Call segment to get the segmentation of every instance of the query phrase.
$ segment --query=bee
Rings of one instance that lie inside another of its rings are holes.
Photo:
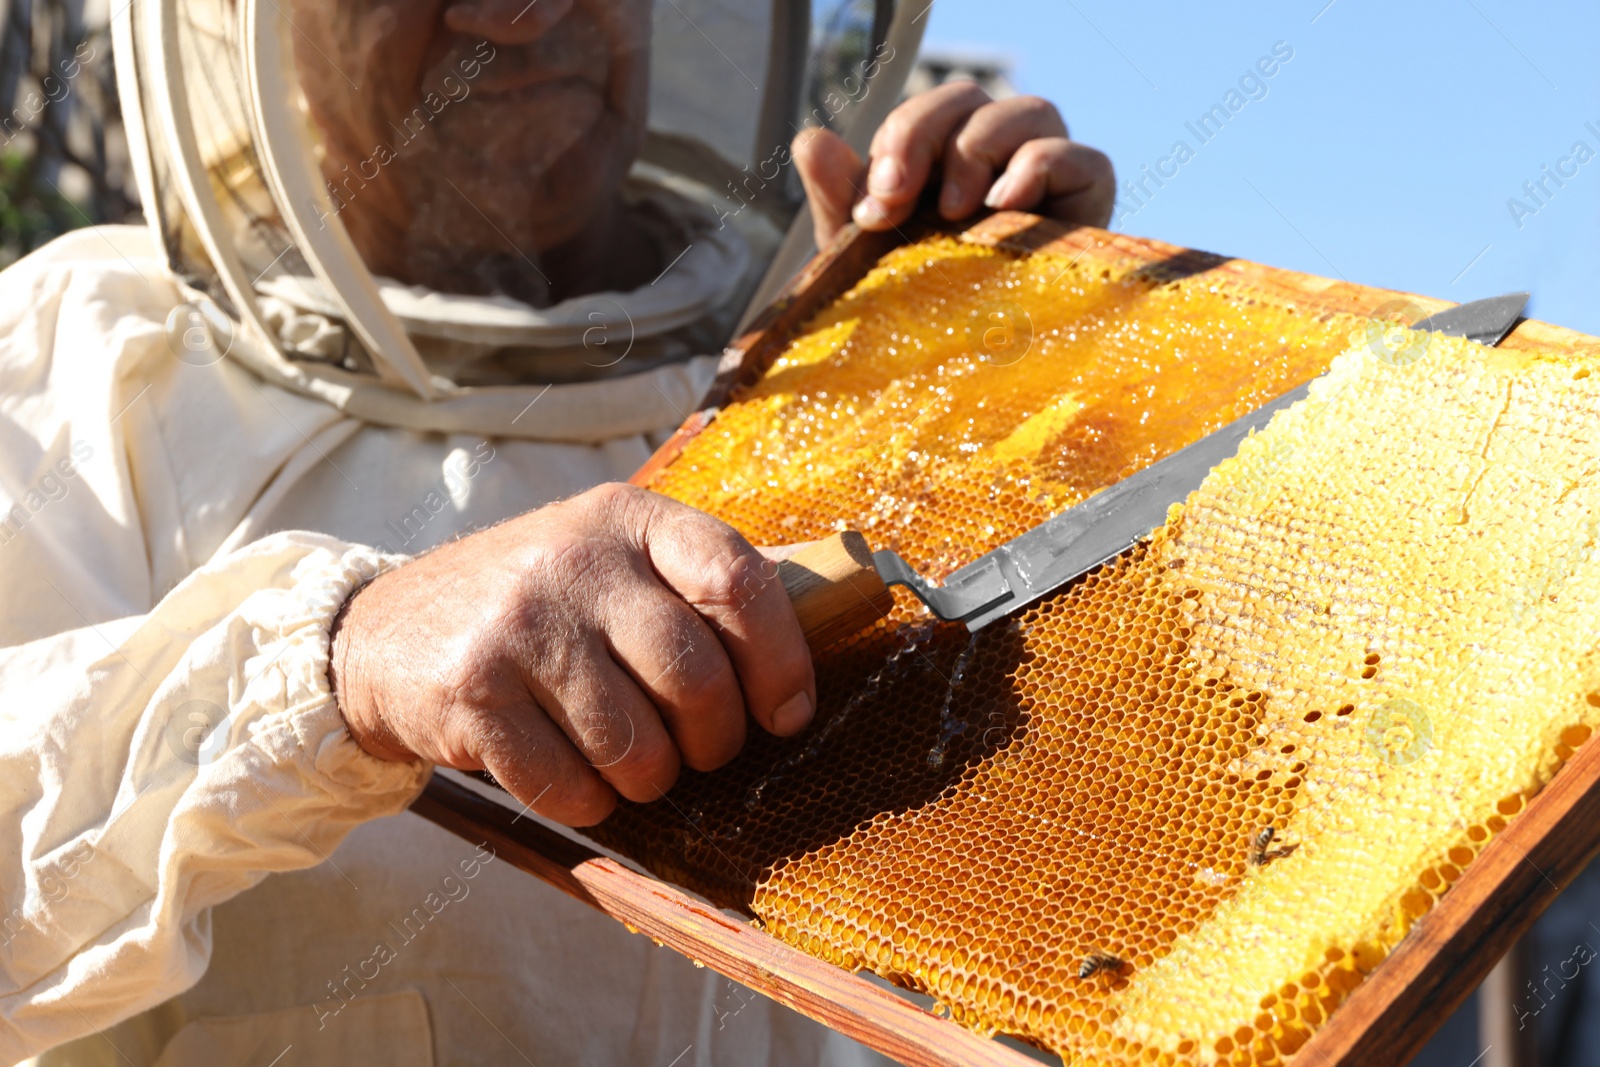
[[[1289,844],[1274,848],[1270,848],[1276,833],[1275,827],[1266,826],[1254,838],[1250,852],[1249,861],[1252,866],[1263,867],[1272,861],[1289,856],[1298,848],[1298,844]]]
[[[1083,980],[1087,980],[1097,973],[1104,971],[1112,973],[1118,973],[1126,966],[1126,962],[1115,956],[1101,952],[1094,952],[1085,957],[1078,970],[1078,977]]]

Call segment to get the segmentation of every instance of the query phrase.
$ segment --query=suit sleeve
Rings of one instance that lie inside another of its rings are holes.
[[[331,694],[326,672],[331,621],[349,593],[400,559],[316,534],[285,532],[220,556],[182,580],[146,614],[91,624],[0,650],[0,998],[0,1062],[10,1063],[132,1016],[195,984],[210,956],[209,908],[256,884],[268,874],[326,862],[353,826],[404,809],[424,786],[428,766],[379,761],[352,742]]]

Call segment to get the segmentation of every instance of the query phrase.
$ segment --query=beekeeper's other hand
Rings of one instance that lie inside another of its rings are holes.
[[[876,131],[866,163],[839,137],[826,129],[807,129],[795,141],[792,153],[808,195],[819,248],[825,246],[848,220],[868,230],[886,230],[907,220],[931,177],[939,177],[938,211],[953,221],[970,215],[981,206],[1028,210],[1071,224],[1106,225],[1116,200],[1114,170],[1108,158],[1097,150],[1071,140],[1065,123],[1054,104],[1035,96],[1016,96],[997,101],[972,82],[951,82],[915,96],[900,104]]]
[[[443,546],[380,577],[353,595],[334,630],[329,673],[350,732],[366,751],[391,760],[423,759],[464,770],[485,769],[532,810],[573,826],[603,820],[620,795],[634,801],[654,801],[673,784],[681,764],[708,771],[730,760],[744,744],[747,715],[773,734],[792,735],[810,723],[815,707],[815,679],[805,638],[773,564],[727,524],[655,493],[622,485],[606,485]]]

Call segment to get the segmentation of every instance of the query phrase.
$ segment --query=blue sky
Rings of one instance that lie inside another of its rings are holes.
[[[1463,301],[1517,288],[1533,292],[1529,315],[1600,335],[1600,58],[1600,4],[1571,2],[1519,5],[1507,0],[1440,0],[1402,4],[1377,0],[1236,0],[1227,4],[1124,3],[1096,0],[935,0],[925,44],[994,50],[1011,58],[1019,87],[1057,102],[1076,137],[1109,153],[1124,181],[1160,164],[1172,177],[1118,226],[1132,233],[1351,281]],[[1246,101],[1205,144],[1187,127],[1225,97],[1280,41],[1294,56],[1231,102]],[[1171,152],[1180,139],[1194,154],[1179,166]],[[1567,171],[1559,186],[1544,168]],[[1544,181],[1536,200],[1523,186]],[[1124,195],[1118,211],[1136,204]]]

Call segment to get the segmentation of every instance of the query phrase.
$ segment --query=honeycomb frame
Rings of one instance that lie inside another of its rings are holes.
[[[1451,1002],[1458,1001],[1487,969],[1516,928],[1532,923],[1531,908],[1514,913],[1509,902],[1548,899],[1596,845],[1594,782],[1600,775],[1592,746],[1585,746],[1504,831],[1496,836],[1420,924],[1429,937],[1407,937],[1293,1058],[1309,1057],[1319,1062],[1381,1062],[1421,1044]],[[1093,230],[1063,231],[1030,216],[1004,212],[959,235],[962,239],[1021,252],[1052,245],[1112,265],[1132,264],[1182,274],[1209,271],[1241,273],[1259,290],[1277,290],[1302,306],[1359,314],[1382,314],[1400,302],[1414,306],[1413,318],[1446,306],[1439,302],[1264,268]],[[883,238],[861,237],[837,247],[799,278],[786,297],[730,353],[717,386],[703,407],[635,479],[646,484],[668,467],[691,439],[709,424],[731,390],[760,376],[800,323],[858,279],[885,250]],[[1600,355],[1600,342],[1543,324],[1526,322],[1509,341],[1507,348]],[[1340,994],[1337,965],[1311,990]],[[935,1055],[931,1038],[927,1062],[946,1062]],[[855,1035],[884,1048],[869,1032]],[[912,239],[941,226],[926,224]],[[1417,1016],[1421,1007],[1430,1007],[1433,1018]]]

